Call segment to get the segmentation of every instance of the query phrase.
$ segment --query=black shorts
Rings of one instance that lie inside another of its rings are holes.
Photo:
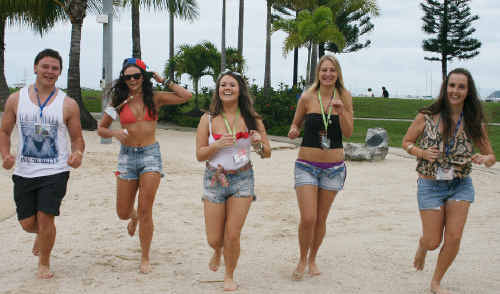
[[[38,210],[51,215],[58,216],[59,214],[59,210],[62,200],[66,194],[67,184],[69,177],[69,171],[52,175],[39,177],[29,178],[13,175],[12,179],[14,183],[14,198],[16,205],[16,210],[19,221],[35,215]]]

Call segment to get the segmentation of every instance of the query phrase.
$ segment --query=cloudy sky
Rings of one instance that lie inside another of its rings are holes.
[[[425,61],[423,56],[432,56],[421,49],[422,40],[427,37],[422,31],[420,0],[377,0],[382,15],[372,20],[376,29],[367,37],[373,42],[370,47],[359,52],[339,55],[346,85],[354,95],[365,93],[368,87],[374,88],[375,95],[381,95],[381,87],[386,85],[392,96],[421,95],[436,95],[439,89],[441,72],[440,63]],[[12,26],[6,29],[6,78],[10,85],[24,81],[33,82],[33,60],[36,53],[46,48],[53,48],[60,51],[64,59],[64,70],[57,86],[66,87],[71,25],[62,22],[42,37],[22,27]],[[489,94],[495,89],[500,89],[500,65],[499,61],[500,49],[500,0],[473,0],[471,4],[472,11],[481,18],[472,25],[478,31],[473,35],[483,43],[479,56],[464,62],[456,61],[451,63],[448,68],[465,67],[471,71],[483,97]],[[246,75],[257,84],[263,85],[265,54],[265,0],[246,0],[245,7],[244,56],[247,61]],[[220,48],[222,0],[199,0],[200,18],[192,23],[177,21],[175,28],[176,46],[183,44],[195,44],[208,39]],[[168,56],[168,17],[165,12],[141,11],[141,42],[143,58],[152,70],[162,72]],[[102,24],[97,24],[95,15],[89,15],[85,20],[82,34],[81,67],[81,83],[83,87],[98,88],[102,70]],[[122,59],[131,56],[131,33],[130,8],[119,10],[119,16],[114,20],[113,55],[113,73],[118,76]],[[282,49],[285,33],[278,32],[272,35],[272,85],[291,84],[293,68],[293,53],[283,58]],[[237,47],[238,13],[238,0],[227,0],[226,46]],[[299,59],[299,75],[305,76],[306,58],[306,49],[301,49]],[[208,77],[201,80],[203,85],[214,86]],[[186,75],[182,82],[191,84]]]

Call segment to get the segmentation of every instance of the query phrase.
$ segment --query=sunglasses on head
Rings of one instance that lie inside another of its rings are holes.
[[[137,73],[133,74],[123,75],[123,79],[126,81],[131,80],[133,77],[135,80],[139,80],[142,76],[142,73]]]
[[[224,71],[220,73],[219,78],[223,76],[223,75],[230,74],[234,75],[241,78],[241,73],[234,71],[233,71],[230,69],[225,69]]]

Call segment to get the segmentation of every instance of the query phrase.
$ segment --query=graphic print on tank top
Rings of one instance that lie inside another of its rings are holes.
[[[57,162],[59,152],[57,144],[58,126],[57,119],[46,116],[40,117],[38,113],[34,113],[29,115],[25,115],[19,118],[23,145],[21,151],[20,160],[23,162],[33,163],[54,164]]]

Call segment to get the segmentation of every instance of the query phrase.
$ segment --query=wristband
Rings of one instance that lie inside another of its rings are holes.
[[[407,153],[411,155],[411,150],[416,146],[412,143],[408,145],[406,149]]]
[[[162,85],[169,87],[169,89],[172,85],[173,84],[173,80],[169,78],[170,79],[168,79],[162,83],[164,84]]]

